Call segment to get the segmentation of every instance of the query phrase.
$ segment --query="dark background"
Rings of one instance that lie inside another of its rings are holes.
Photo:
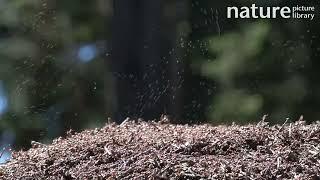
[[[207,122],[215,124],[236,122],[244,124],[259,121],[264,114],[268,114],[268,121],[275,123],[283,123],[288,117],[290,121],[296,121],[302,114],[308,122],[316,121],[320,116],[318,108],[320,104],[319,63],[320,47],[319,30],[319,1],[296,2],[292,1],[256,1],[257,6],[287,6],[302,5],[315,6],[316,18],[312,21],[305,19],[226,19],[226,6],[251,6],[251,1],[239,1],[217,2],[209,0],[193,1],[143,0],[66,0],[1,0],[0,5],[0,146],[6,149],[0,163],[10,156],[9,148],[20,149],[29,148],[31,139],[46,143],[72,129],[79,130],[104,126],[109,116],[119,123],[127,117],[135,118],[140,117],[146,120],[159,119],[161,114],[169,114],[175,123],[198,123]]]

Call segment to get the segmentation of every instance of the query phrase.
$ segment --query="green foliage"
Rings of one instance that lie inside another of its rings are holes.
[[[202,69],[202,73],[217,80],[225,86],[232,86],[236,77],[246,72],[248,61],[253,60],[257,54],[261,51],[263,43],[268,32],[268,24],[260,22],[248,25],[241,32],[237,33],[229,33],[220,37],[209,38],[210,45],[211,44],[208,50],[218,54],[218,56],[214,61],[203,64]]]
[[[257,61],[256,56],[261,52],[267,35],[268,35],[269,27],[268,23],[258,22],[247,25],[239,32],[234,32],[228,33],[220,37],[209,38],[210,46],[209,51],[217,54],[216,59],[212,61],[203,63],[201,70],[202,74],[219,82],[221,87],[220,92],[216,95],[213,106],[214,110],[210,113],[210,117],[215,120],[221,122],[240,120],[247,120],[254,117],[261,109],[263,105],[263,98],[260,94],[248,93],[247,89],[236,87],[239,76],[245,75],[250,67],[250,61]]]
[[[309,39],[304,39],[304,35],[300,36],[301,40],[296,39],[296,34],[303,33],[304,25],[300,24],[301,32],[298,32],[294,29],[290,29],[288,34],[285,26],[278,23],[270,23],[270,21],[263,21],[247,24],[242,24],[240,29],[228,32],[220,36],[208,36],[206,41],[210,44],[208,52],[213,58],[209,61],[202,61],[200,68],[202,75],[218,83],[218,88],[212,100],[212,107],[208,113],[208,117],[215,123],[223,123],[235,121],[245,123],[251,120],[257,120],[264,114],[270,114],[270,119],[274,122],[280,122],[287,117],[296,118],[305,112],[309,112],[313,109],[312,105],[306,102],[319,101],[318,96],[307,90],[307,87],[312,88],[316,88],[319,86],[310,78],[310,72],[315,72],[317,67],[311,66],[315,59],[311,59],[307,52],[315,52],[308,43],[314,44],[315,42]],[[296,40],[286,40],[287,38]],[[204,59],[209,57],[202,56]]]
[[[46,139],[58,136],[68,128],[82,129],[94,123],[99,124],[105,118],[104,99],[104,93],[107,93],[103,87],[106,81],[105,74],[104,57],[98,56],[93,62],[83,63],[77,61],[76,45],[83,43],[94,43],[107,37],[106,23],[108,22],[108,16],[96,10],[100,1],[87,1],[83,4],[73,1],[29,0],[25,1],[14,0],[10,1],[2,1],[0,9],[0,25],[8,29],[8,34],[0,40],[0,82],[3,82],[9,101],[9,108],[6,114],[0,117],[0,134],[5,130],[11,130],[17,137],[16,145],[21,146],[29,145],[29,139]]]

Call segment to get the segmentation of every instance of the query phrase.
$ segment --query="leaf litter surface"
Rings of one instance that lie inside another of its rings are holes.
[[[12,160],[5,164],[0,166],[0,179],[99,179],[320,179],[320,122],[308,125],[301,121],[290,124],[271,126],[264,122],[253,125],[240,126],[236,125],[226,126],[196,125],[177,125],[161,122],[126,121],[120,125],[108,124],[101,129],[89,130],[78,133],[70,131],[66,137],[55,139],[52,144],[46,145],[32,141],[32,148],[26,151],[13,152]]]

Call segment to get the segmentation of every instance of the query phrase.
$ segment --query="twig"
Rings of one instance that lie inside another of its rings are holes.
[[[0,159],[2,157],[6,149],[5,146],[0,153]]]
[[[281,161],[281,157],[278,157],[277,160],[277,169],[281,168],[280,167]]]
[[[120,125],[120,126],[124,126],[126,123],[130,121],[130,118],[128,116]]]
[[[282,130],[286,123],[288,122],[289,118],[286,118],[285,122],[284,122],[278,131],[278,133]]]

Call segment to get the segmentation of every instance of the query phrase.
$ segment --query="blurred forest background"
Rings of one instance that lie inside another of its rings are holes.
[[[176,123],[192,123],[209,122],[215,124],[236,122],[245,123],[259,121],[264,114],[268,114],[271,123],[283,123],[286,117],[293,121],[303,115],[309,122],[318,120],[320,116],[320,86],[318,82],[320,63],[320,44],[319,1],[298,2],[281,0],[275,1],[257,1],[257,6],[285,6],[304,5],[315,6],[316,16],[314,20],[280,19],[257,20],[251,19],[226,19],[226,6],[251,6],[252,1],[236,0],[225,2],[206,0],[149,1],[135,0],[23,0],[0,0],[0,147],[6,149],[0,163],[10,156],[9,147],[14,149],[29,148],[31,140],[47,142],[71,129],[79,131],[86,128],[102,127],[110,116],[118,123],[128,117],[141,117],[147,120],[159,118],[161,114],[170,114]]]

